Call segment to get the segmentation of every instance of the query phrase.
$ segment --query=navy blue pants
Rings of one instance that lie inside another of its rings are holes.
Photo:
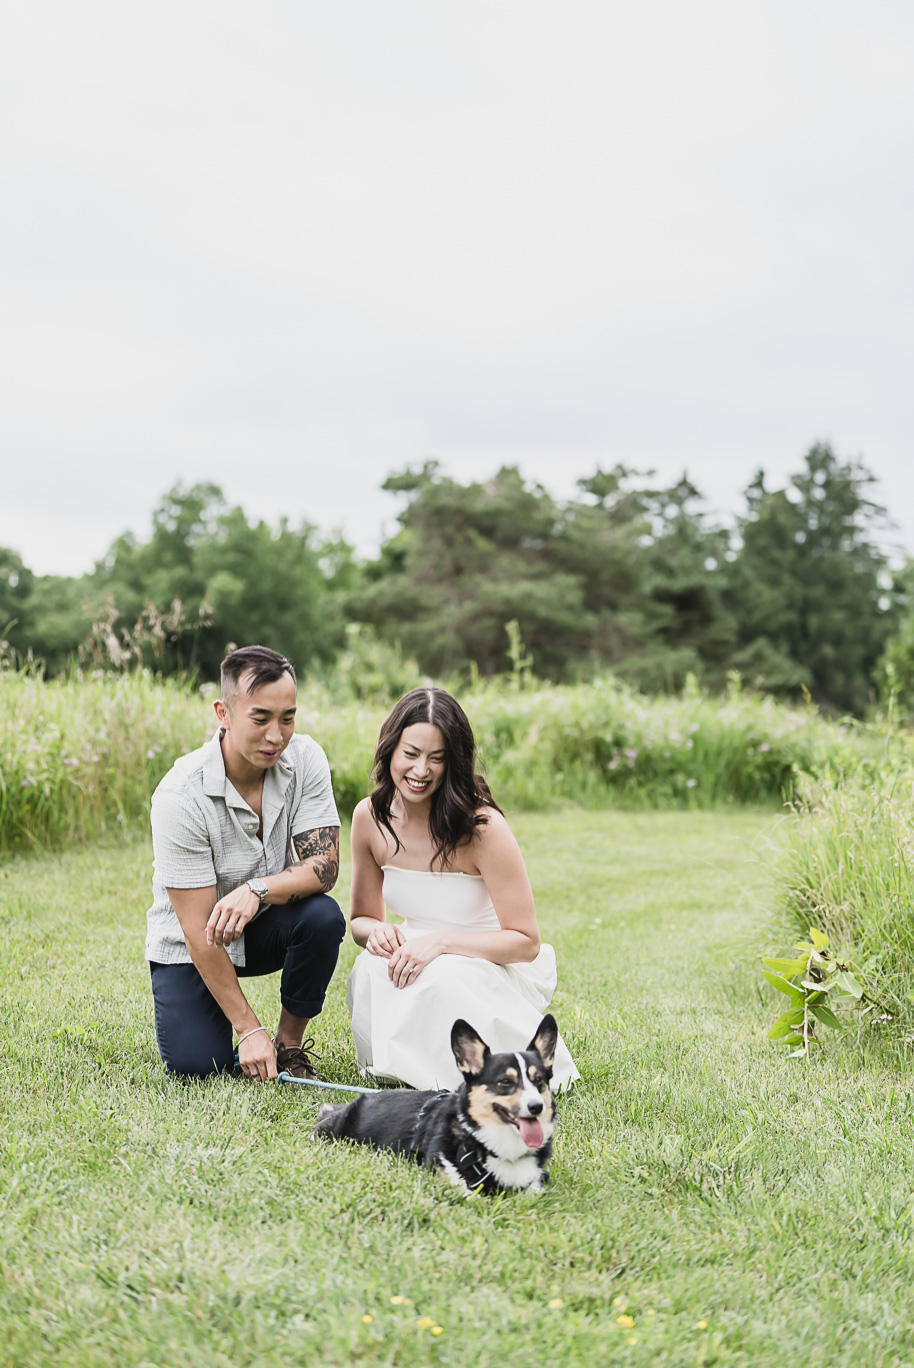
[[[280,991],[282,1005],[292,1015],[309,1019],[319,1014],[338,959],[339,949],[345,930],[345,920],[336,901],[325,894],[317,894],[293,904],[269,906],[244,930],[246,966],[235,969],[239,978],[282,972]],[[166,964],[150,963],[154,1003],[156,1036],[161,1057],[171,1072],[200,1077],[231,1070],[234,1064],[233,1028],[193,964]]]

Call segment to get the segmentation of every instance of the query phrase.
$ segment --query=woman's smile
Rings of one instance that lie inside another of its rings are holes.
[[[427,723],[417,723],[405,728],[390,761],[390,771],[391,777],[402,799],[408,801],[412,798],[423,799],[432,795],[441,784],[444,775],[446,754],[444,738],[438,726]]]

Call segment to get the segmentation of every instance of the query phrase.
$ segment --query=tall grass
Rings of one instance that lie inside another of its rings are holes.
[[[840,781],[831,775],[801,781],[796,809],[777,868],[779,904],[797,930],[804,933],[811,924],[826,930],[839,948],[852,952],[860,961],[872,961],[889,993],[900,1001],[914,985],[914,771],[906,767],[899,771],[889,768],[873,777],[851,776]]]
[[[587,807],[622,806],[629,808],[707,808],[726,803],[779,803],[791,797],[799,772],[874,773],[885,751],[883,734],[856,724],[827,721],[813,708],[793,709],[758,695],[744,695],[734,688],[724,700],[689,689],[678,697],[647,697],[609,676],[586,684],[519,691],[498,680],[460,697],[477,734],[481,762],[498,801],[515,810],[542,810],[561,800]],[[335,709],[329,697],[312,695],[306,704],[307,723],[331,756],[338,799],[349,811],[364,793],[373,746],[387,709],[362,704]]]
[[[199,746],[214,727],[198,696],[171,682],[154,680],[148,673],[83,675],[47,682],[33,673],[5,671],[0,676],[0,849],[59,847],[93,838],[146,812],[152,790],[179,754]]]
[[[586,684],[521,690],[504,680],[482,685],[461,698],[478,736],[481,760],[500,802],[512,809],[541,810],[561,800],[588,807],[705,808],[726,803],[776,803],[791,795],[797,772],[874,773],[883,749],[880,734],[860,726],[826,721],[812,708],[794,709],[734,689],[723,701],[689,689],[681,697],[647,698],[610,677]],[[196,691],[148,675],[75,674],[64,680],[46,682],[30,673],[0,672],[0,849],[58,847],[96,837],[113,826],[144,816],[152,790],[177,755],[197,747],[213,732],[216,685]],[[316,736],[329,755],[340,810],[347,814],[367,791],[374,747],[388,704],[358,701],[321,683],[300,690],[300,728]]]

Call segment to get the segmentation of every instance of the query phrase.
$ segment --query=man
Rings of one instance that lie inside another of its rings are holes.
[[[199,1077],[233,1068],[232,1030],[237,1033],[239,1065],[248,1077],[266,1081],[284,1070],[298,1077],[316,1076],[303,1042],[306,1026],[321,1011],[346,925],[337,903],[327,895],[336,882],[339,864],[339,823],[326,756],[310,737],[295,734],[296,678],[291,662],[268,648],[253,645],[228,654],[221,667],[221,698],[214,706],[221,727],[209,743],[176,761],[152,796],[152,825],[155,866],[146,948],[150,963],[158,1049],[171,1072]],[[239,979],[281,970],[281,1010],[275,1041],[246,1000]]]

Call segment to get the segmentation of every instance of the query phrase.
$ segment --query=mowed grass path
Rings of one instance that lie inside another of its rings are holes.
[[[226,1079],[186,1086],[165,1078],[154,1046],[146,966],[140,958],[151,853],[145,840],[0,866],[0,1361],[22,1368],[85,1366],[432,1364],[830,1365],[876,1368],[914,1363],[912,1224],[914,1097],[904,1045],[831,1040],[827,1058],[807,1068],[766,1044],[776,994],[759,992],[757,955],[783,947],[771,931],[761,850],[777,819],[764,813],[621,814],[566,812],[515,819],[536,889],[543,932],[558,948],[561,986],[553,1007],[584,1078],[564,1101],[550,1189],[540,1198],[463,1199],[442,1180],[388,1156],[313,1142],[310,1131],[323,1095]],[[356,951],[349,942],[317,1035],[325,1073],[339,1081],[356,1079],[345,1010],[345,973]],[[255,1001],[275,1021],[276,984],[259,986]]]

